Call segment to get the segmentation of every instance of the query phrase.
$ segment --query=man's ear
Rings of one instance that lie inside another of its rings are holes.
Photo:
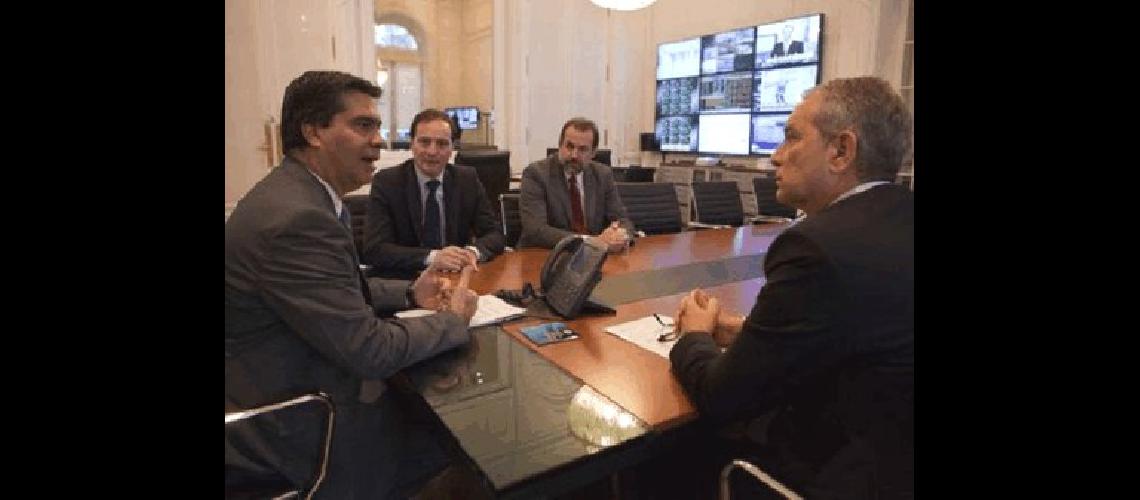
[[[858,138],[855,132],[851,130],[844,130],[838,134],[832,143],[829,159],[832,171],[838,173],[852,167],[858,150]]]
[[[302,124],[302,134],[308,144],[312,147],[319,147],[321,143],[320,138],[317,133],[317,126],[310,124]]]

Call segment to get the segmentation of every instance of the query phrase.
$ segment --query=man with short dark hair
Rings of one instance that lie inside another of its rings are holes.
[[[806,217],[784,231],[772,243],[763,262],[766,280],[748,317],[721,311],[718,299],[698,289],[683,299],[676,316],[681,338],[669,354],[674,373],[706,423],[764,417],[767,429],[756,434],[747,458],[807,498],[913,498],[914,258],[913,193],[892,183],[910,147],[911,117],[899,95],[882,79],[867,77],[833,80],[810,92],[788,119],[784,140],[771,159],[776,168],[777,200],[805,211]],[[717,466],[728,464],[728,457],[720,457]]]
[[[503,235],[485,191],[473,167],[450,163],[454,122],[446,113],[428,108],[416,115],[411,126],[413,158],[399,165],[379,171],[373,179],[364,234],[364,261],[373,266],[374,275],[391,277],[405,277],[431,266],[439,270],[454,271],[490,260],[502,252],[505,244]]]
[[[627,215],[615,185],[611,167],[592,160],[599,142],[597,126],[590,120],[583,118],[573,118],[564,124],[560,133],[558,151],[546,158],[532,163],[524,170],[520,190],[520,205],[521,231],[519,247],[534,246],[551,248],[564,237],[573,234],[595,236],[606,243],[611,253],[625,248],[634,234],[634,227]]]
[[[380,122],[375,101],[381,90],[367,80],[336,71],[307,71],[289,84],[284,94],[281,118],[285,159],[239,201],[225,225],[225,404],[227,412],[261,406],[316,391],[329,394],[337,408],[326,479],[318,494],[324,498],[383,498],[408,495],[446,463],[442,450],[425,427],[415,427],[415,416],[387,391],[384,380],[403,368],[470,341],[468,326],[478,298],[463,283],[449,291],[434,273],[425,273],[413,282],[366,279],[361,275],[343,196],[368,182],[380,153]],[[226,479],[281,476],[299,490],[309,487],[318,461],[324,429],[320,412],[284,411],[238,425],[226,438]],[[412,307],[438,309],[438,314],[410,319],[379,319],[377,315]]]

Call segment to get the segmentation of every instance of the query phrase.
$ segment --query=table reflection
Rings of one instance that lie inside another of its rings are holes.
[[[630,413],[511,338],[496,325],[474,329],[471,343],[428,360],[405,371],[406,375],[471,457],[499,491],[546,471],[565,466],[606,448],[645,435],[648,426]]]

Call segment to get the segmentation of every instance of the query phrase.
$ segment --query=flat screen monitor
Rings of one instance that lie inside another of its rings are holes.
[[[699,138],[698,148],[699,152],[744,155],[749,154],[749,122],[750,114],[744,113],[740,114],[708,114],[700,115],[699,119],[698,140]]]
[[[764,112],[792,111],[797,104],[802,101],[804,93],[817,84],[818,70],[817,64],[800,66],[784,67],[757,71],[753,80],[755,90],[753,94],[753,111]]]
[[[784,139],[784,130],[790,114],[778,114],[776,115],[753,115],[751,123],[752,135],[750,150],[752,154],[772,155]]]
[[[814,14],[756,26],[755,66],[759,69],[789,64],[819,63],[821,52],[820,36],[822,23],[822,14]]]
[[[663,117],[657,120],[655,131],[661,151],[674,152],[697,152],[697,115],[687,115],[683,116]]]
[[[750,70],[754,67],[753,56],[755,35],[756,31],[754,27],[750,27],[701,37],[701,74],[708,74],[746,70]]]
[[[804,93],[819,84],[822,79],[821,69],[824,14],[810,14],[659,44],[657,57],[654,136],[662,152],[678,152],[714,155],[771,155],[783,139],[783,128],[788,116],[803,99]]]
[[[696,113],[698,109],[698,77],[680,78],[658,81],[656,101],[656,110],[657,116],[664,116]]]
[[[658,46],[657,79],[659,80],[683,77],[693,77],[699,75],[700,63],[700,38],[694,38],[686,40],[662,44]]]
[[[747,112],[752,109],[752,72],[742,72],[702,76],[700,82],[700,112],[706,111],[722,113]]]
[[[463,107],[453,107],[445,108],[444,112],[450,116],[458,122],[460,129],[465,130],[473,130],[478,128],[478,109],[474,106],[465,106]]]

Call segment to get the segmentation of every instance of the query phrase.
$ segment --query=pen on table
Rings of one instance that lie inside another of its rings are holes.
[[[679,332],[675,330],[671,332],[657,336],[657,341],[664,342],[675,340],[679,336]],[[671,325],[666,324],[657,313],[653,313],[653,315],[660,325],[668,327],[673,326],[675,329],[675,325]]]

